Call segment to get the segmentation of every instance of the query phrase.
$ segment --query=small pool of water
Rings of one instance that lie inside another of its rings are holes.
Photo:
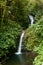
[[[19,55],[15,55],[15,54],[11,57],[5,62],[4,61],[3,65],[33,65],[33,61],[35,57],[35,54],[31,52],[26,53],[28,52],[24,52],[23,54]]]

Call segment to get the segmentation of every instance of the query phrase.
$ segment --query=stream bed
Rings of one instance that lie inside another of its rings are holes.
[[[36,54],[32,52],[25,52],[19,55],[16,55],[14,54],[7,60],[2,64],[4,65],[33,65],[34,57],[35,59]]]

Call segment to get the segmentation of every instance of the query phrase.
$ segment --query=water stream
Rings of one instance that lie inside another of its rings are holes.
[[[22,31],[22,33],[20,39],[19,46],[18,47],[18,51],[14,54],[18,54],[16,55],[21,54],[22,43],[25,32],[26,31]]]
[[[18,47],[18,51],[14,54],[18,54],[16,55],[21,54],[22,43],[25,32],[26,31],[22,31],[22,33],[20,39],[19,46]],[[32,15],[29,15],[29,17],[31,21],[31,25],[33,25],[34,21],[34,19]]]
[[[21,54],[22,43],[25,32],[26,31],[22,31],[22,33],[20,39],[19,46],[18,47],[18,51],[14,54],[18,54],[16,55]],[[34,21],[34,19],[32,15],[29,15],[29,17],[31,21],[31,25],[33,25]]]
[[[33,25],[34,21],[34,17],[31,15],[29,15],[30,21],[31,21],[31,25]]]

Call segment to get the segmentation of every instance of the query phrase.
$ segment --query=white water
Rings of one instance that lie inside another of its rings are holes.
[[[19,55],[20,54],[21,54],[22,45],[23,39],[25,32],[26,31],[23,31],[20,38],[19,47],[18,45],[18,50],[15,54]],[[33,25],[34,21],[34,19],[32,15],[29,15],[29,17],[31,21],[31,25]]]
[[[21,54],[22,43],[25,32],[24,30],[21,35],[19,44],[18,49],[18,51],[14,54],[18,54],[17,55]]]
[[[31,21],[31,25],[33,25],[34,21],[34,19],[32,15],[29,15],[29,17]]]

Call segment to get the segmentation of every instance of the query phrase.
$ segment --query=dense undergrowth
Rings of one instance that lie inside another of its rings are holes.
[[[9,0],[11,1],[7,0],[0,0],[0,16],[1,14],[0,19],[0,59],[2,56],[6,56],[9,52],[9,48],[13,47],[16,48],[17,43],[18,45],[20,35],[23,29],[25,29],[28,25],[27,23],[27,25],[25,24],[29,21],[26,20],[28,20],[27,15],[27,11],[26,6],[28,5],[27,2],[26,0],[26,2],[23,0],[24,1],[20,0],[22,1],[18,0],[19,1],[15,0]],[[25,10],[24,11],[24,9],[25,9]]]
[[[34,61],[34,65],[41,65],[43,62],[43,15],[39,21],[38,19],[38,23],[34,24],[34,25],[29,27],[26,32],[25,40],[24,44],[25,42],[25,47],[27,50],[31,50],[36,52],[37,54],[38,52],[38,57],[37,55]]]
[[[9,48],[13,46],[13,48],[16,48],[16,44],[18,41],[16,43],[16,40],[20,38],[17,38],[20,36],[22,28],[21,27],[18,23],[16,23],[13,21],[9,20],[8,22],[7,20],[7,24],[4,24],[3,29],[4,30],[0,32],[0,57],[2,57],[2,56],[7,54],[8,52],[9,54]]]
[[[29,26],[29,27],[26,31],[24,43],[26,49],[29,50],[36,51],[34,52],[38,53],[38,56],[35,57],[33,64],[36,65],[42,65],[43,63],[43,8],[42,5],[38,6],[40,9],[35,9],[36,13],[35,11],[35,21],[36,23],[32,25],[34,26]],[[34,13],[34,10],[33,11]],[[37,10],[39,11],[36,11]]]
[[[6,56],[8,52],[9,54],[9,48],[11,47],[16,48],[16,44],[19,44],[16,42],[19,42],[19,38],[22,30],[27,28],[26,33],[24,39],[25,37],[24,42],[24,44],[26,49],[29,50],[36,51],[34,52],[38,53],[38,56],[35,57],[33,64],[36,65],[41,65],[43,62],[43,1],[41,0],[0,0],[0,59],[4,54]],[[35,24],[34,24],[31,26],[29,26],[29,22],[30,23],[28,15],[30,15],[30,14],[34,16]]]

